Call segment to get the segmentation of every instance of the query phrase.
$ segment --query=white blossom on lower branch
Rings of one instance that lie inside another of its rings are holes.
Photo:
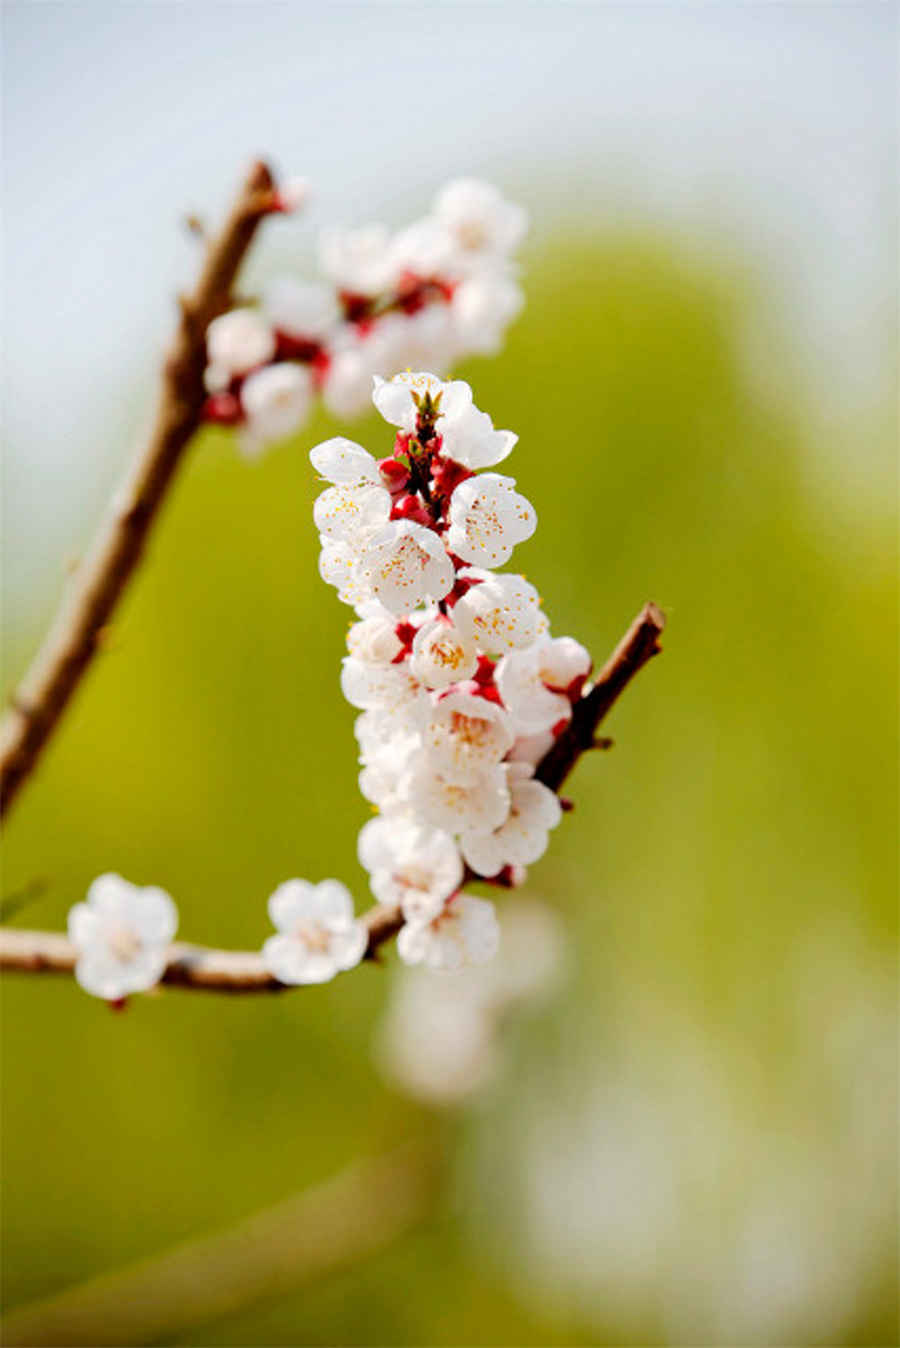
[[[157,984],[166,968],[168,947],[177,930],[178,918],[176,907],[169,895],[159,887],[137,887],[115,874],[105,874],[94,880],[89,888],[86,901],[73,906],[68,915],[68,935],[78,953],[74,976],[86,992],[111,1002],[118,1002],[134,993],[145,991]]]
[[[327,982],[339,972],[350,969],[360,962],[366,950],[367,934],[363,925],[354,919],[353,899],[346,887],[336,880],[325,880],[315,885],[299,878],[282,883],[273,893],[268,902],[269,915],[278,932],[264,943],[262,952],[263,962],[270,973],[287,986]]]
[[[358,616],[350,628],[340,684],[348,701],[361,712],[355,726],[360,752],[360,790],[379,812],[361,830],[358,853],[379,902],[400,906],[405,924],[398,935],[398,953],[406,963],[446,970],[492,958],[500,936],[492,903],[461,891],[473,879],[509,889],[525,881],[525,867],[539,860],[562,813],[558,797],[534,776],[539,760],[566,728],[592,666],[587,650],[570,637],[553,638],[536,589],[521,575],[496,571],[535,530],[537,514],[511,478],[484,471],[508,455],[517,440],[512,432],[495,430],[463,381],[445,382],[430,372],[406,373],[374,381],[373,402],[394,432],[392,452],[380,459],[345,438],[328,441],[311,451],[311,462],[328,484],[313,507],[322,545],[321,572]]]

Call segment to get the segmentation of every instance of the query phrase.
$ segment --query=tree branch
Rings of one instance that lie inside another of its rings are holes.
[[[285,991],[286,987],[265,968],[260,953],[251,951],[233,951],[175,942],[170,948],[168,963],[161,980],[162,984],[218,993],[267,993]],[[68,937],[59,933],[0,928],[0,969],[23,972],[72,974],[79,954]],[[376,905],[362,917],[370,935],[364,958],[375,959],[378,948],[393,937],[404,924],[400,907]]]
[[[659,639],[665,624],[664,614],[651,602],[641,611],[599,674],[594,684],[576,706],[569,727],[561,734],[536,769],[535,777],[557,791],[583,753],[594,746],[597,727],[641,667],[661,650]],[[179,943],[171,946],[169,960],[161,981],[165,984],[201,991],[232,993],[280,992],[286,987],[267,971],[258,952],[222,950]],[[78,951],[66,937],[57,933],[0,928],[0,969],[34,973],[73,973]],[[375,905],[362,918],[369,932],[365,959],[376,959],[379,948],[395,936],[404,924],[399,906]]]
[[[140,448],[126,482],[113,499],[111,509],[89,553],[76,572],[73,589],[63,603],[38,654],[10,701],[11,705],[0,730],[0,815],[5,813],[34,768],[102,640],[103,633],[136,565],[185,449],[200,424],[204,400],[205,332],[210,321],[228,308],[236,275],[262,218],[277,208],[273,178],[267,166],[260,162],[252,166],[221,233],[209,243],[200,277],[192,293],[180,300],[181,317],[173,344],[164,366],[156,416],[147,442]]]
[[[575,705],[571,722],[537,766],[535,778],[557,792],[583,753],[596,747],[596,730],[627,685],[649,659],[661,652],[659,639],[665,626],[665,616],[655,604],[649,602],[637,616],[615,650],[601,670],[588,693]]]

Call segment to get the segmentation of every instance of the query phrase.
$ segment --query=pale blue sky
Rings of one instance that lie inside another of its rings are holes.
[[[139,392],[151,390],[155,363],[170,326],[171,296],[191,268],[191,247],[177,223],[187,208],[215,214],[249,156],[260,153],[314,181],[317,201],[309,221],[273,225],[262,247],[268,260],[306,256],[318,223],[418,214],[441,181],[459,172],[488,175],[529,205],[539,235],[579,207],[598,225],[623,217],[662,220],[731,254],[744,253],[768,271],[773,306],[825,416],[845,416],[886,374],[895,303],[897,6],[890,4],[546,4],[206,2],[33,2],[5,4],[4,105],[7,594],[10,617],[35,600],[46,605],[58,586],[63,556],[84,539],[141,423]]]

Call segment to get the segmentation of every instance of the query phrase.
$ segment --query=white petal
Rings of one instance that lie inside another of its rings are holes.
[[[382,487],[371,484],[342,484],[327,488],[314,502],[314,520],[321,534],[330,539],[340,541],[351,540],[363,530],[376,528],[388,522],[391,508],[390,494]]]
[[[131,924],[144,942],[166,945],[173,940],[178,926],[178,915],[176,906],[168,893],[157,887],[146,887],[136,892],[131,911]]]
[[[262,959],[267,970],[282,983],[289,985],[308,985],[330,981],[339,970],[330,950],[319,952],[310,951],[303,943],[288,935],[275,935],[266,941],[262,949]]]
[[[369,481],[376,485],[381,485],[377,463],[374,457],[361,446],[343,436],[337,436],[319,444],[310,451],[309,457],[313,467],[322,477],[335,484],[358,484],[364,481]]]
[[[70,910],[68,916],[68,935],[73,944],[81,950],[86,949],[97,941],[100,932],[101,916],[86,903],[81,902],[74,905]]]
[[[309,912],[314,888],[308,881],[301,879],[293,879],[280,884],[268,899],[268,913],[273,924],[279,931],[286,932],[291,931]]]
[[[330,924],[348,924],[354,919],[354,904],[352,896],[346,886],[333,878],[319,882],[314,891],[315,912],[320,919],[325,920]]]

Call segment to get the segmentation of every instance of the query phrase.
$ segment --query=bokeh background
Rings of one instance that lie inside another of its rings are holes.
[[[130,1342],[190,1344],[883,1345],[896,1343],[896,123],[897,7],[886,3],[767,5],[145,4],[12,3],[5,5],[5,687],[21,672],[146,418],[176,291],[197,261],[181,217],[220,209],[249,156],[262,152],[317,186],[308,216],[267,226],[247,273],[247,288],[274,272],[308,272],[320,223],[405,222],[455,173],[486,175],[528,206],[534,223],[522,270],[527,302],[502,357],[462,368],[494,422],[520,432],[513,472],[538,509],[541,527],[516,560],[541,589],[556,632],[576,634],[601,661],[646,598],[668,611],[665,654],[640,675],[609,721],[616,749],[582,762],[570,790],[576,800],[527,890],[559,919],[564,954],[551,987],[498,1019],[480,1080],[439,1105],[404,1068],[396,957],[320,988],[262,1000],[163,992],[115,1016],[68,981],[8,976],[3,989],[4,1305],[37,1303],[102,1274],[105,1305],[131,1305]],[[356,790],[352,716],[336,683],[347,613],[318,578],[308,448],[336,428],[324,419],[251,465],[222,431],[199,437],[105,648],[8,827],[2,885],[17,925],[59,927],[94,875],[111,869],[176,896],[184,938],[254,948],[266,937],[265,896],[287,876],[341,877],[368,903],[354,841],[368,809]],[[350,1167],[351,1181],[288,1221],[265,1212]],[[224,1264],[195,1267],[187,1242],[235,1226]],[[351,432],[377,452],[386,432],[370,418]],[[332,1242],[336,1267],[323,1273],[308,1250]],[[70,1341],[103,1342],[89,1312]],[[126,1269],[142,1258],[148,1283],[139,1297]]]

